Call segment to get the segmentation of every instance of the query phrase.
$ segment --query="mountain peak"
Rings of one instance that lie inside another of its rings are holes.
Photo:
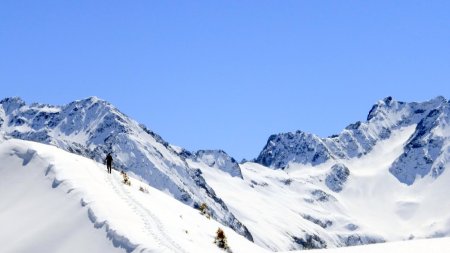
[[[447,105],[449,102],[445,97],[441,96],[438,96],[434,98],[427,102],[429,103],[431,107],[440,108],[443,106]]]
[[[229,174],[233,177],[237,177],[242,178],[242,173],[239,165],[235,159],[227,154],[224,150],[198,150],[195,154],[195,158],[197,161],[201,161],[208,165],[208,166],[217,168]]]
[[[25,103],[23,99],[20,97],[16,96],[14,97],[9,97],[5,98],[0,101],[0,104],[9,103],[15,102],[18,103]]]
[[[322,163],[330,158],[329,153],[319,137],[315,135],[301,131],[296,131],[294,132],[288,132],[270,136],[263,150],[255,160],[255,162],[259,163],[268,167],[272,167],[277,169],[286,167],[289,162],[304,163],[310,163],[314,165]]]
[[[19,97],[9,97],[0,101],[0,103],[3,107],[6,113],[9,113],[21,107],[26,105],[25,101]]]
[[[388,106],[392,105],[393,101],[394,103],[395,101],[392,96],[389,96],[380,101],[380,103],[383,103]]]
[[[391,107],[397,103],[400,104],[409,104],[406,102],[399,101],[392,97],[393,96],[389,96],[377,102],[379,103],[375,104],[379,106],[384,106]],[[448,102],[446,101],[448,100],[444,97],[440,95],[438,96],[436,96],[436,97],[424,102],[421,103],[424,104],[432,104],[436,106],[440,105],[440,104]],[[410,102],[413,103],[418,103],[416,102]]]
[[[91,96],[86,98],[85,99],[77,100],[71,103],[72,104],[76,104],[82,106],[89,107],[96,104],[106,106],[112,108],[114,108],[114,106],[107,101],[99,98],[95,96]]]

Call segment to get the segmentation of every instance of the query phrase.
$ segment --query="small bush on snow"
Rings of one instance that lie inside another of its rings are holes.
[[[149,192],[147,189],[141,186],[140,185],[139,189],[141,192],[146,193],[148,194]]]
[[[202,203],[199,208],[201,214],[205,216],[209,219],[210,219],[210,214],[209,209],[206,203]]]
[[[127,174],[125,173],[127,172],[121,171],[122,177],[123,175],[123,180],[122,182],[127,185],[130,186],[131,186],[131,183]]]
[[[217,232],[216,230],[216,235],[214,243],[220,248],[225,250],[230,253],[232,252],[228,245],[226,236],[225,235],[224,231],[220,228],[218,228]]]

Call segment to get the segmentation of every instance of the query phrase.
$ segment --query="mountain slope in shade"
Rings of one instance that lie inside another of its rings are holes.
[[[158,135],[148,129],[144,126],[129,118],[107,102],[94,97],[88,99],[76,101],[64,106],[56,106],[40,104],[27,105],[21,98],[6,98],[0,102],[0,131],[7,137],[33,141],[53,145],[68,151],[102,162],[108,152],[112,152],[114,161],[113,167],[118,170],[128,171],[143,179],[150,185],[171,195],[180,201],[190,206],[197,207],[202,203],[207,203],[211,208],[211,216],[251,240],[252,236],[244,225],[234,217],[224,202],[217,196],[212,188],[206,183],[199,170],[189,167],[182,156],[177,153],[173,148]]]

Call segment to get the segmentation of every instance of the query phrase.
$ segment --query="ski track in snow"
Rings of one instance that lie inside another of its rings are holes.
[[[169,237],[162,223],[151,211],[146,208],[135,199],[131,195],[128,191],[126,191],[122,185],[117,185],[118,180],[114,178],[116,177],[114,173],[110,175],[106,174],[105,181],[110,184],[112,188],[123,201],[128,204],[135,214],[141,219],[145,229],[145,233],[150,237],[154,238],[160,246],[169,250],[168,252],[176,252],[187,253],[185,250]]]

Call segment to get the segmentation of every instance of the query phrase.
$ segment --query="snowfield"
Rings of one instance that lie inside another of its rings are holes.
[[[2,176],[0,187],[0,223],[2,227],[0,234],[1,252],[224,252],[214,244],[215,232],[219,227],[223,229],[233,252],[268,252],[215,221],[207,218],[194,209],[181,203],[170,196],[132,178],[130,187],[122,183],[122,176],[116,170],[110,175],[106,173],[105,166],[88,159],[61,150],[55,147],[26,141],[11,139],[0,143],[0,172]],[[140,185],[149,191],[148,193],[140,192]]]
[[[306,252],[311,253],[448,253],[450,248],[450,238],[437,238],[433,239],[427,239],[384,243],[368,245],[360,246],[346,247],[344,248],[331,249],[311,250]],[[305,251],[294,251],[297,253]]]
[[[399,183],[397,179],[389,173],[388,167],[401,154],[404,144],[414,131],[415,126],[409,126],[393,132],[391,138],[379,142],[367,156],[339,161],[349,169],[349,175],[342,190],[337,193],[329,189],[324,182],[333,163],[327,163],[316,166],[292,164],[285,170],[274,170],[256,163],[248,162],[241,165],[244,180],[229,175],[225,172],[211,168],[201,163],[190,161],[190,166],[201,168],[207,181],[225,201],[237,218],[247,226],[254,237],[255,243],[274,250],[288,251],[293,249],[286,247],[294,237],[301,238],[307,234],[320,234],[322,238],[311,241],[316,246],[332,248],[338,245],[345,246],[339,241],[347,241],[353,244],[361,244],[407,240],[415,238],[428,238],[448,236],[450,231],[450,199],[448,195],[450,188],[450,173],[448,169],[437,179],[430,176],[418,178],[415,184],[411,186]]]
[[[123,184],[121,174],[114,170],[112,175],[107,174],[103,165],[80,156],[69,153],[52,146],[26,141],[12,139],[0,142],[0,172],[2,176],[0,187],[0,223],[2,227],[0,237],[1,252],[179,252],[225,252],[213,244],[216,229],[221,226],[228,238],[228,242],[233,252],[269,252],[252,243],[232,230],[200,214],[198,210],[192,209],[169,196],[132,178],[130,186]],[[267,191],[262,195],[245,189],[235,188],[239,195],[236,199],[236,204],[249,206],[257,204],[266,209],[263,213],[260,208],[249,208],[249,213],[235,210],[252,228],[265,229],[268,237],[277,236],[278,230],[271,218],[282,218],[275,216],[286,199],[280,197],[278,201],[267,202],[263,196],[271,191]],[[450,238],[415,240],[331,249],[313,250],[307,251],[313,253],[351,253],[355,252],[374,253],[417,253],[422,252],[445,253],[450,249]],[[241,181],[223,171],[217,170],[221,177],[229,177],[228,183],[234,182],[237,187]],[[244,165],[244,177],[252,170],[262,169],[251,163]],[[262,185],[270,174],[261,174],[258,183]],[[267,217],[267,205],[272,206],[271,217]],[[138,191],[142,185],[149,193]],[[210,172],[207,177],[212,181],[214,173]],[[413,217],[409,214],[402,214],[405,219]],[[241,201],[249,196],[251,201]],[[279,181],[284,179],[277,174]],[[280,231],[287,228],[279,227]]]

